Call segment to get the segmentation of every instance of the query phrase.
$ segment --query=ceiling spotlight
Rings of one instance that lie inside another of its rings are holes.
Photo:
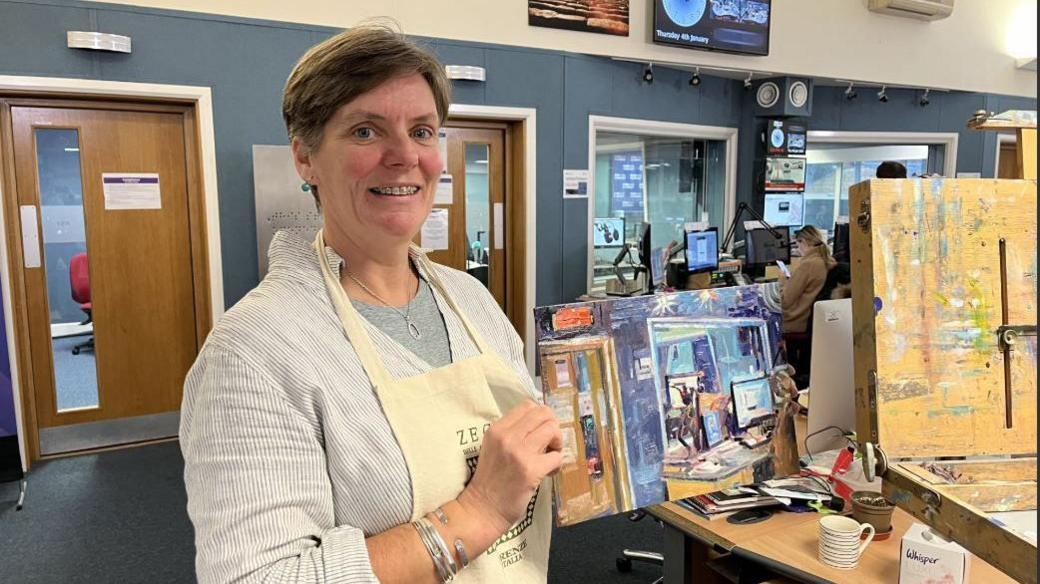
[[[749,71],[748,76],[744,81],[743,84],[744,89],[746,90],[750,90],[752,86],[752,83],[753,73]]]
[[[699,75],[699,68],[697,68],[691,77],[689,81],[689,85],[695,87],[699,86],[701,82],[701,79]]]
[[[929,95],[930,89],[925,89],[919,101],[919,105],[922,107],[928,106],[930,104]]]
[[[854,88],[853,83],[850,82],[848,88],[844,92],[845,98],[850,101],[856,99],[858,95]]]
[[[888,103],[889,99],[886,92],[886,86],[883,85],[881,89],[877,94],[879,101],[883,103]]]
[[[654,79],[652,68],[652,63],[647,65],[643,73],[642,78],[644,82],[648,84],[652,84]]]

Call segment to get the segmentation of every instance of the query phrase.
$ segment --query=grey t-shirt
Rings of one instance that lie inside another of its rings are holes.
[[[451,356],[449,340],[445,323],[429,284],[421,278],[418,293],[408,305],[397,310],[384,305],[378,306],[351,299],[352,304],[359,313],[387,335],[433,367],[442,367],[451,363]],[[407,323],[401,313],[406,313],[420,332],[420,338],[415,340],[409,331]]]

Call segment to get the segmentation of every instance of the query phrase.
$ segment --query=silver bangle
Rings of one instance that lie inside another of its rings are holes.
[[[441,536],[436,530],[428,519],[421,517],[415,523],[424,542],[436,565],[442,582],[451,582],[459,570],[453,555]]]
[[[433,512],[441,524],[447,526],[449,522],[448,518],[441,507],[437,507]]]
[[[442,552],[442,556],[446,561],[446,566],[452,578],[457,575],[460,569],[457,564],[451,549],[444,540],[433,524],[424,518],[426,527],[435,543]]]
[[[463,542],[458,538],[454,540],[454,546],[457,553],[458,553],[462,568],[466,568],[469,564],[469,560],[464,548]]]
[[[443,553],[429,535],[425,525],[423,525],[424,517],[419,520],[412,523],[417,532],[433,563],[438,576],[441,582],[450,582],[453,577],[448,569],[443,557]]]

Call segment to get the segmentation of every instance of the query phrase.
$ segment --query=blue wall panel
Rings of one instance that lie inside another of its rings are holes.
[[[329,28],[76,1],[36,0],[0,0],[0,74],[87,78],[209,86],[213,92],[225,300],[230,306],[257,283],[251,145],[284,143],[286,138],[280,115],[280,93],[291,67],[308,47],[336,32]],[[752,97],[737,81],[703,75],[700,88],[689,87],[689,72],[656,67],[653,85],[642,83],[643,64],[558,52],[433,39],[420,39],[446,63],[486,66],[486,83],[455,82],[454,103],[537,108],[537,304],[567,302],[585,291],[587,247],[587,200],[562,200],[562,169],[588,165],[588,118],[589,114],[739,128],[738,199],[751,202],[757,120],[752,114]],[[917,106],[917,91],[890,90],[890,103],[878,104],[873,90],[861,89],[858,101],[844,101],[843,88],[816,87],[811,129],[960,132],[958,171],[993,173],[996,136],[967,130],[963,125],[975,109],[1035,108],[1036,100],[977,94],[933,92],[929,108]],[[71,50],[64,47],[67,30],[98,30],[129,35],[135,40],[132,56]]]
[[[1,2],[0,10],[0,73],[40,76],[88,77],[95,73],[93,53],[67,49],[66,31],[93,30],[92,19],[95,11],[83,8],[55,6],[43,4]]]

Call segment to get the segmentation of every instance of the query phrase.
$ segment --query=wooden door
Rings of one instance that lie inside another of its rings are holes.
[[[453,204],[435,206],[448,210],[449,232],[449,249],[432,252],[430,256],[434,261],[469,273],[483,282],[504,310],[510,306],[510,300],[506,285],[508,265],[512,259],[507,239],[508,219],[511,209],[506,199],[506,166],[505,129],[493,127],[462,127],[449,125],[445,128],[448,142],[448,172],[453,178]]]
[[[96,405],[62,409],[57,402],[52,345],[52,314],[48,301],[47,261],[19,263],[23,274],[33,392],[41,455],[175,435],[184,377],[196,355],[209,321],[197,312],[209,309],[196,273],[203,247],[193,239],[192,228],[200,228],[201,214],[189,199],[189,192],[198,192],[192,158],[195,133],[190,109],[184,106],[157,106],[153,108],[97,109],[13,105],[10,110],[17,203],[22,216],[22,242],[42,239],[31,230],[41,231],[41,185],[50,180],[41,164],[40,144],[53,132],[63,130],[69,143],[65,152],[79,152],[79,177],[64,177],[81,188],[97,388]],[[39,243],[37,253],[44,257],[48,248]],[[56,298],[52,278],[50,298]]]
[[[1014,179],[1019,177],[1017,163],[1017,140],[1010,142],[1000,142],[999,149],[997,167],[997,179]]]

